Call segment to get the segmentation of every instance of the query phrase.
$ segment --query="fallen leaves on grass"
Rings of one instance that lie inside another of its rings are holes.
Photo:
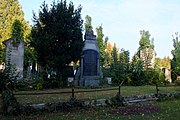
[[[151,105],[132,105],[134,106],[119,107],[120,108],[113,109],[110,111],[109,112],[109,113],[114,114],[129,115],[140,115],[144,116],[144,114],[152,113],[155,112],[159,112],[160,111],[160,107]]]

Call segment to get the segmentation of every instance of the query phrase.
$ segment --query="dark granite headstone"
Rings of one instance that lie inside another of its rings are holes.
[[[97,64],[98,60],[97,62],[98,57],[98,53],[96,51],[92,50],[86,50],[85,52],[84,50],[84,55],[83,64],[84,62],[83,68],[84,66],[83,71],[83,75],[86,76],[93,76],[97,75]]]
[[[80,67],[77,71],[76,75],[75,76],[75,85],[80,86],[98,86],[100,81],[100,67],[99,62],[100,56],[100,52],[96,39],[96,34],[95,36],[92,29],[88,29],[90,30],[86,31],[84,38],[85,38],[85,42],[82,53],[83,53],[82,57],[80,63],[81,61]]]

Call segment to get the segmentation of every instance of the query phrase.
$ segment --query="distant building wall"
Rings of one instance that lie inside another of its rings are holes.
[[[171,83],[172,82],[171,75],[171,70],[172,69],[168,68],[163,67],[163,68],[160,69],[164,72],[165,78],[165,80],[170,82]]]

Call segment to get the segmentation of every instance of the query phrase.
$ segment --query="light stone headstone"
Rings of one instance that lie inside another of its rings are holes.
[[[26,44],[24,41],[20,40],[18,42],[14,43],[14,39],[16,38],[10,38],[10,39],[3,41],[3,45],[4,43],[6,47],[5,51],[6,61],[6,65],[9,60],[10,64],[14,66],[16,70],[16,72],[18,75],[18,79],[23,79],[23,74],[24,58],[24,47]]]

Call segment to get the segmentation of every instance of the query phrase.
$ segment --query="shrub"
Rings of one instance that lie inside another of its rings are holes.
[[[2,95],[2,103],[3,113],[6,114],[12,115],[17,114],[18,114],[19,110],[19,104],[14,96],[13,92],[14,88],[14,84],[17,80],[17,73],[16,73],[14,68],[9,64],[5,67],[5,70],[1,71],[0,72],[0,92]]]
[[[45,89],[51,89],[58,88],[62,87],[63,84],[61,80],[59,79],[56,78],[58,77],[53,76],[52,77],[48,79],[49,78],[44,79],[44,81],[43,85]]]
[[[116,96],[111,98],[110,101],[111,101],[111,105],[116,106],[125,106],[125,102],[124,97],[118,94]]]
[[[174,82],[176,86],[180,86],[180,80],[175,80]]]
[[[29,81],[21,80],[23,81],[19,81],[15,82],[14,86],[15,90],[24,91],[32,90],[33,89],[32,85],[33,87],[33,81]]]
[[[39,75],[33,86],[34,86],[34,89],[37,90],[42,90],[43,88],[43,81],[44,83],[42,75]]]

